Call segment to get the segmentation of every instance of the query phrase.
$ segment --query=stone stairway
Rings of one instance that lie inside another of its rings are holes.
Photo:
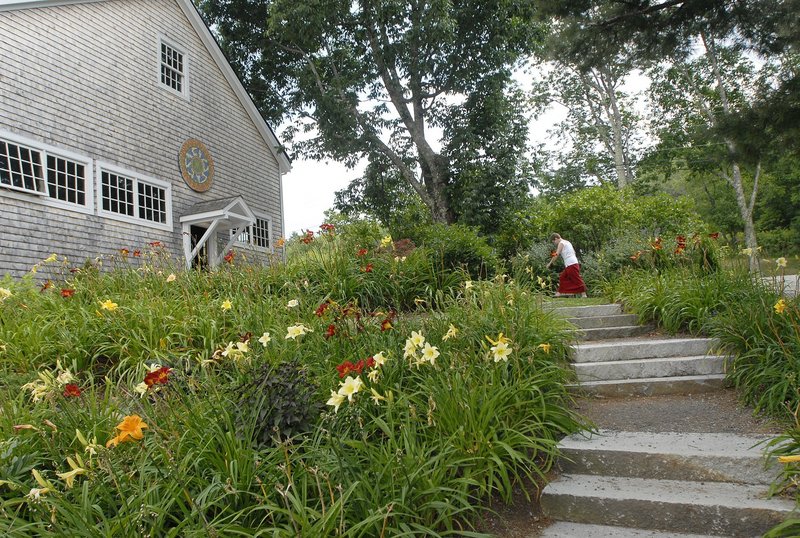
[[[714,536],[741,537],[759,536],[794,513],[794,501],[780,498],[767,499],[767,487],[780,470],[774,463],[767,468],[759,445],[771,437],[760,435],[743,435],[727,433],[663,433],[601,430],[596,432],[577,434],[561,440],[561,475],[543,490],[541,501],[543,512],[556,522],[543,531],[542,537],[616,537],[685,538]],[[623,313],[618,304],[555,309],[577,326],[579,335],[590,339],[574,346],[572,357],[577,376],[573,390],[592,397],[620,397],[699,393],[722,389],[724,382],[724,371],[728,358],[712,353],[715,341],[702,338],[643,337],[651,328],[634,326],[636,318]]]

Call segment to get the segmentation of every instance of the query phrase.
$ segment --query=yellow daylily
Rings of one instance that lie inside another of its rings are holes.
[[[261,343],[263,347],[266,347],[269,342],[271,341],[271,337],[269,333],[270,332],[264,332],[262,336],[258,339],[259,343]]]
[[[10,289],[6,288],[0,287],[0,302],[1,302],[10,297],[13,295]]]
[[[787,261],[785,257],[781,257],[775,260],[778,268],[785,268],[787,265]]]
[[[383,366],[388,358],[385,356],[383,350],[372,357],[375,361],[376,366]]]
[[[547,343],[542,343],[537,346],[537,349],[542,349],[545,353],[549,354],[551,350],[551,344]]]
[[[488,335],[484,337],[492,344],[496,346],[499,343],[509,343],[510,341],[511,340],[504,336],[502,332],[500,332],[497,337],[496,341],[491,339]]]
[[[375,390],[377,389],[371,388],[371,399],[375,402],[373,403],[377,404],[381,401],[385,401],[383,400],[387,399]]]
[[[503,341],[498,341],[491,349],[493,354],[494,362],[499,362],[502,360],[508,362],[508,356],[512,353],[512,349],[509,347],[507,342]]]
[[[293,299],[287,302],[287,308],[294,308],[298,306],[299,305],[299,301],[297,299]]]
[[[404,358],[412,357],[416,357],[416,351],[417,347],[410,338],[406,340],[404,350]]]
[[[345,396],[334,391],[331,391],[331,396],[326,404],[334,407],[334,411],[337,412],[341,404],[345,401],[346,397]]]
[[[421,349],[425,344],[425,338],[420,332],[412,331],[410,339],[413,344]]]
[[[46,263],[51,263],[57,261],[57,255],[54,253],[52,254],[43,261]]]
[[[175,281],[177,277],[176,276],[174,273],[171,273],[167,276],[166,281],[167,282],[171,282]]]
[[[443,337],[442,340],[447,340],[456,336],[458,332],[458,330],[453,324],[449,324],[449,328],[447,332]]]
[[[385,247],[393,243],[392,238],[389,234],[381,239],[380,244],[381,247]]]
[[[309,332],[313,332],[313,330],[304,326],[303,324],[297,324],[287,328],[287,334],[284,339],[295,339],[299,336],[306,334]]]
[[[229,311],[232,307],[232,302],[228,299],[222,302],[221,307],[222,311]]]
[[[780,299],[774,306],[775,313],[779,314],[783,314],[785,311],[787,307],[787,305],[784,299]]]
[[[29,500],[34,501],[38,501],[42,495],[49,493],[52,490],[49,488],[32,488],[26,496]]]
[[[360,389],[363,385],[363,381],[359,377],[353,378],[348,375],[344,382],[342,382],[339,391],[338,389],[338,394],[348,399],[348,401],[352,402],[353,396],[358,393]]]
[[[430,362],[433,365],[435,362],[435,360],[440,354],[437,347],[429,345],[431,344],[426,342],[422,352],[422,360]]]
[[[375,383],[377,383],[379,379],[380,375],[380,370],[376,369],[372,369],[372,370],[368,372],[367,376],[370,382]]]
[[[101,304],[100,308],[103,310],[107,310],[110,312],[112,312],[118,309],[118,304],[114,302],[109,299],[106,300],[101,302]]]
[[[779,456],[778,458],[778,462],[783,463],[785,463],[800,462],[800,455],[791,455],[787,456]]]

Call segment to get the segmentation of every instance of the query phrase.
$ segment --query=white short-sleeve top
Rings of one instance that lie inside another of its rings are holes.
[[[575,250],[572,244],[568,240],[561,239],[561,244],[563,245],[561,253],[565,266],[566,267],[579,263]]]

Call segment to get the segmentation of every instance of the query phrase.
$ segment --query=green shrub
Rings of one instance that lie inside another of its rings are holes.
[[[776,229],[759,231],[757,235],[758,242],[766,255],[777,257],[783,256],[800,252],[800,229],[787,228],[785,229]]]
[[[295,359],[275,365],[263,364],[256,367],[246,374],[246,380],[236,391],[239,395],[237,409],[239,413],[239,424],[253,427],[255,440],[261,445],[266,446],[311,430],[321,410],[321,406],[316,398],[318,389],[315,383],[310,379],[308,370]]]
[[[429,226],[417,229],[416,236],[411,238],[415,243],[428,249],[431,261],[438,270],[464,270],[474,279],[485,277],[490,277],[496,272],[498,261],[485,239],[478,235],[476,229],[464,225],[456,224],[447,225],[441,224],[434,224]]]
[[[691,200],[685,197],[675,198],[662,193],[654,195],[638,196],[630,189],[619,190],[609,185],[582,189],[553,199],[538,198],[531,202],[530,207],[505,223],[499,240],[505,253],[514,245],[545,240],[554,232],[572,242],[581,256],[598,251],[622,237],[638,236],[642,239],[674,236],[690,230],[694,231],[703,229],[702,221],[694,210]]]

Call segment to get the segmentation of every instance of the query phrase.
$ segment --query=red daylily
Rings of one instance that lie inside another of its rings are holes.
[[[327,328],[326,332],[325,332],[324,336],[326,339],[331,337],[335,335],[336,333],[336,328],[334,324],[330,324]]]
[[[710,233],[709,236],[712,239],[716,240],[719,238],[720,232],[713,232],[715,233]]]
[[[82,392],[77,384],[67,384],[64,389],[63,396],[66,397],[79,397]]]
[[[637,261],[641,255],[642,253],[642,251],[637,251],[634,255],[630,256],[630,259],[634,261]]]
[[[371,368],[375,367],[376,364],[375,359],[371,356],[367,359],[366,363],[366,367]]]
[[[48,280],[44,282],[41,287],[40,292],[43,292],[51,287],[52,287],[52,282],[49,280]]]
[[[169,375],[172,369],[168,367],[162,367],[158,369],[148,373],[144,379],[144,383],[149,387],[158,384],[164,384],[168,383],[169,379]]]
[[[133,257],[141,257],[141,251],[137,249],[133,251]]]
[[[372,263],[368,263],[363,269],[362,267],[362,271],[368,273],[373,271],[373,265]]]
[[[316,309],[315,313],[318,317],[322,317],[326,311],[330,306],[330,302],[329,301],[325,301]]]
[[[301,240],[304,244],[308,244],[313,241],[314,237],[314,233],[310,230],[307,230],[305,234]]]
[[[148,243],[149,246],[154,248],[159,247],[163,247],[163,243],[159,241],[156,241]]]
[[[368,249],[364,248],[358,249],[357,256],[361,257],[366,255],[368,253]]]
[[[229,264],[233,262],[235,256],[235,252],[233,250],[229,250],[227,254],[223,258],[225,262]]]
[[[129,255],[130,251],[126,248],[123,248],[119,250],[120,254],[124,257],[126,257]]]
[[[381,323],[381,331],[385,331],[393,328],[393,326],[390,318],[385,318]]]
[[[336,366],[340,378],[343,378],[350,373],[355,371],[355,366],[351,361],[346,361]]]
[[[73,289],[61,289],[61,296],[64,298],[69,298],[73,296],[77,290]]]
[[[323,223],[320,227],[321,231],[329,234],[333,234],[335,230],[335,226],[331,224],[327,223]]]

